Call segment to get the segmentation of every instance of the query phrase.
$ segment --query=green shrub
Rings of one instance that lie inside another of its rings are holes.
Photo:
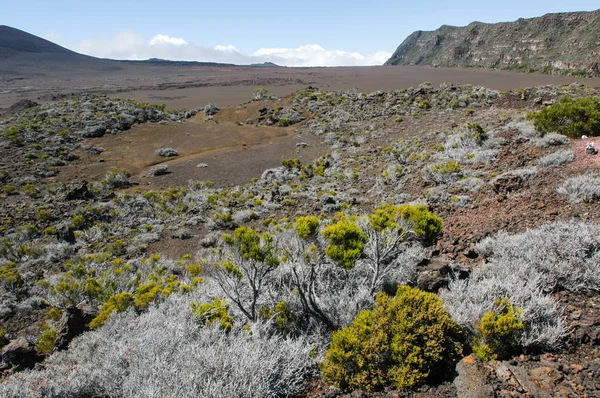
[[[432,241],[443,231],[443,222],[441,218],[429,211],[425,205],[403,205],[398,209],[402,218],[414,224],[413,228],[416,234],[428,241]]]
[[[574,138],[579,138],[581,135],[600,136],[600,100],[593,97],[588,97],[573,99],[571,97],[565,96],[557,103],[547,107],[537,113],[531,113],[527,116],[534,121],[534,125],[537,130],[543,133],[556,132]]]
[[[26,195],[30,197],[35,199],[40,197],[41,193],[38,187],[36,187],[33,183],[29,182],[21,188],[21,191]]]
[[[143,284],[137,287],[134,297],[134,301],[136,308],[143,309],[147,308],[149,305],[155,301],[155,299],[161,296],[168,296],[163,290],[162,286],[155,282],[151,282],[149,283]]]
[[[50,221],[54,219],[53,213],[49,211],[44,209],[40,209],[36,214],[36,217],[39,222],[44,223]]]
[[[449,160],[448,162],[435,164],[431,166],[430,167],[431,172],[435,173],[444,174],[448,174],[459,173],[461,172],[461,168],[459,163],[458,163],[454,160]]]
[[[318,218],[314,216],[307,216],[303,217],[300,217],[295,220],[295,230],[300,238],[307,239],[316,235],[317,234],[320,223]]]
[[[69,228],[73,230],[83,230],[86,226],[86,221],[84,216],[80,214],[71,218],[69,225]]]
[[[266,233],[261,234],[249,227],[239,227],[235,230],[233,238],[225,234],[224,239],[225,243],[235,246],[239,250],[241,255],[244,260],[251,260],[264,263],[271,267],[275,267],[279,265],[279,260],[275,254],[273,238],[272,234]]]
[[[128,292],[124,292],[111,297],[110,297],[102,307],[99,313],[90,323],[90,328],[97,328],[103,325],[113,312],[122,312],[126,310],[134,303],[134,299],[132,295]]]
[[[325,247],[325,254],[346,269],[353,268],[357,260],[363,257],[364,245],[369,239],[364,232],[359,226],[342,215],[340,220],[326,227],[323,231],[323,236],[329,240],[329,244]]]
[[[3,265],[0,265],[0,285],[6,289],[10,291],[14,291],[19,288],[23,286],[24,282],[21,276],[17,271],[17,264],[13,262],[9,262]]]
[[[6,337],[7,332],[6,329],[0,328],[0,347],[2,347],[9,343],[10,340]]]
[[[45,318],[48,320],[58,321],[60,320],[62,316],[62,312],[59,308],[53,307],[47,312]]]
[[[221,329],[229,331],[233,325],[233,319],[228,312],[229,306],[230,305],[216,297],[213,301],[205,304],[199,303],[191,303],[192,313],[200,325],[209,325],[218,324]]]
[[[511,355],[518,349],[517,338],[518,334],[523,331],[524,325],[520,318],[522,313],[518,307],[513,307],[509,302],[508,298],[496,300],[495,304],[496,310],[487,313],[483,315],[477,327],[478,336],[474,339],[473,346],[473,352],[481,359],[485,361],[494,360],[499,358],[503,359]]]
[[[400,390],[409,390],[427,382],[434,382],[440,379],[446,369],[451,369],[461,356],[460,329],[449,316],[445,310],[442,302],[436,295],[405,286],[401,286],[393,298],[382,292],[377,295],[374,309],[360,312],[352,325],[333,334],[331,346],[327,352],[321,368],[325,379],[345,391],[360,389],[369,391],[380,390],[387,386]]]
[[[108,251],[115,256],[119,256],[127,254],[126,243],[122,240],[119,239],[115,241],[108,247]]]
[[[131,185],[131,179],[130,181],[131,174],[129,171],[123,168],[117,168],[115,167],[108,171],[103,178],[103,182],[111,188],[120,188],[127,187]]]
[[[17,190],[15,186],[11,185],[5,185],[3,188],[3,190],[4,194],[8,195],[15,194]]]
[[[57,336],[58,331],[49,324],[43,324],[43,331],[39,338],[37,345],[36,343],[36,348],[39,353],[47,355],[54,351],[56,342]]]
[[[302,165],[301,166],[301,161],[297,158],[289,158],[291,159],[286,159],[282,160],[281,164],[285,167],[290,170],[293,169],[300,169]]]

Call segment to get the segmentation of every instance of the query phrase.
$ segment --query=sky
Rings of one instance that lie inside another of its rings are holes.
[[[552,12],[589,11],[600,8],[598,1],[510,0],[499,1],[473,0],[412,0],[345,0],[278,0],[215,0],[211,1],[153,0],[138,1],[128,0],[26,0],[0,0],[0,25],[7,25],[47,39],[77,52],[104,58],[141,60],[151,58],[244,64],[270,62],[285,66],[334,66],[381,65],[389,58],[399,44],[412,32],[418,30],[434,30],[443,25],[465,26],[474,21],[493,23],[537,16]]]

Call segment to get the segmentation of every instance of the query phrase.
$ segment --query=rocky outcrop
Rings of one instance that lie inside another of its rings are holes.
[[[406,38],[385,65],[426,65],[444,67],[474,67],[550,73],[600,76],[600,41],[598,34],[600,30],[600,10],[591,12],[579,12],[548,14],[541,17],[491,24],[474,22],[465,27],[457,27],[444,25],[434,31],[416,31]]]

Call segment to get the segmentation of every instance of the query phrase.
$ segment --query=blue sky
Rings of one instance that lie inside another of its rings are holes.
[[[205,1],[157,0],[135,1],[126,0],[80,1],[0,0],[0,24],[8,25],[54,41],[73,50],[96,56],[112,58],[145,59],[151,57],[190,60],[245,63],[268,60],[292,66],[381,64],[409,34],[416,30],[434,30],[443,24],[463,26],[473,21],[491,22],[510,21],[518,18],[539,16],[550,12],[573,11],[588,11],[600,8],[598,1],[486,1],[433,0],[425,1],[362,0],[247,1],[235,0]]]

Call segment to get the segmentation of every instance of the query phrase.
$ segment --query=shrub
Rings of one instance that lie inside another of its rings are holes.
[[[47,324],[43,324],[43,331],[36,346],[37,351],[42,354],[49,354],[54,351],[58,332],[55,328]]]
[[[211,254],[209,261],[214,265],[208,269],[211,274],[223,292],[249,320],[254,321],[258,319],[258,309],[263,305],[260,301],[265,292],[263,290],[270,282],[271,275],[280,263],[280,259],[276,256],[277,252],[275,238],[267,232],[262,234],[249,227],[239,227],[235,231],[233,236],[224,233],[223,239],[225,246],[222,251]]]
[[[148,171],[147,176],[150,177],[154,177],[168,174],[169,172],[168,168],[169,169],[168,165],[160,165],[153,167]]]
[[[0,348],[4,346],[9,343],[10,340],[6,337],[7,332],[6,329],[0,328]]]
[[[566,136],[556,133],[547,133],[543,137],[535,139],[533,142],[536,146],[541,147],[546,147],[555,146],[566,145],[570,142]]]
[[[570,203],[591,202],[600,201],[600,177],[589,175],[584,175],[567,179],[564,184],[557,189],[557,193],[568,196]]]
[[[24,282],[21,276],[17,270],[17,264],[13,262],[9,262],[5,264],[0,264],[0,285],[5,289],[10,291],[14,291],[18,289],[23,286]]]
[[[400,206],[399,210],[401,217],[411,223],[412,223],[414,231],[418,236],[429,242],[433,241],[443,230],[443,222],[440,217],[430,212],[425,205],[407,205],[409,204]]]
[[[128,170],[121,168],[113,168],[104,175],[103,181],[108,187],[113,188],[118,188],[127,187],[131,185],[131,179],[130,181],[131,174]]]
[[[213,301],[205,304],[199,303],[191,303],[192,313],[197,320],[199,324],[211,326],[212,325],[217,325],[222,329],[227,331],[231,330],[233,323],[233,318],[228,314],[229,305],[216,297]]]
[[[247,398],[257,397],[272,398],[300,395],[315,372],[314,360],[309,356],[313,347],[305,338],[290,339],[268,333],[264,324],[253,325],[251,334],[235,328],[228,333],[216,327],[200,327],[190,316],[190,297],[173,296],[164,303],[139,316],[130,312],[116,314],[101,328],[84,334],[71,343],[68,350],[55,353],[46,360],[44,368],[19,373],[0,383],[0,396],[8,398],[17,397],[135,397],[164,396],[216,398],[228,397]],[[193,298],[205,302],[207,296]]]
[[[90,327],[94,329],[102,326],[113,312],[122,312],[126,310],[133,305],[134,300],[132,294],[127,292],[124,292],[111,297],[110,297],[102,307],[99,313],[90,323]]]
[[[401,285],[393,298],[383,293],[378,294],[374,309],[361,312],[352,325],[333,334],[331,346],[327,352],[322,367],[324,378],[344,390],[363,389],[369,391],[378,390],[390,385],[399,390],[407,390],[425,383],[439,380],[446,369],[451,368],[461,356],[460,329],[447,314],[440,299],[436,295]]]
[[[542,133],[557,132],[572,138],[578,138],[582,135],[596,136],[600,135],[600,101],[596,98],[592,97],[588,97],[573,99],[565,95],[559,102],[545,108],[539,112],[534,114],[530,114],[529,118],[533,119],[535,128]]]
[[[517,337],[524,328],[524,324],[520,319],[522,312],[518,307],[513,307],[509,302],[508,298],[498,299],[494,302],[495,309],[483,315],[477,327],[478,336],[474,341],[473,350],[475,354],[481,359],[485,361],[494,360],[499,358],[503,359],[516,352],[518,343]]]
[[[340,264],[343,268],[348,269],[353,268],[357,260],[363,256],[364,245],[368,239],[366,235],[357,224],[349,220],[344,216],[342,219],[326,227],[322,233],[325,238],[329,240],[329,244],[325,248],[326,255]]]
[[[303,239],[309,239],[317,234],[320,223],[318,218],[314,216],[307,216],[305,217],[300,217],[295,220],[295,230],[299,236]]]
[[[462,176],[461,171],[461,165],[454,160],[449,160],[442,163],[437,163],[426,167],[423,172],[423,177],[427,180],[435,182],[437,184],[445,184],[456,181]]]
[[[567,289],[576,292],[600,292],[600,269],[597,265],[600,259],[600,226],[583,222],[556,222],[542,225],[534,229],[529,229],[522,233],[511,235],[502,232],[495,236],[486,238],[477,244],[476,250],[489,261],[490,265],[501,263],[515,264],[510,267],[537,270],[543,275],[543,283],[542,288],[546,291]]]
[[[559,150],[552,153],[538,160],[538,165],[545,168],[556,168],[568,163],[572,162],[574,158],[574,153],[570,150]]]
[[[204,112],[206,116],[211,116],[217,114],[220,110],[217,106],[216,104],[208,103],[203,109]]]
[[[519,307],[522,313],[520,319],[525,327],[518,337],[518,344],[524,347],[555,349],[568,332],[562,312],[551,293],[556,290],[567,290],[575,292],[600,292],[600,270],[597,265],[600,259],[600,227],[592,224],[569,222],[557,222],[543,225],[520,234],[510,235],[504,233],[482,240],[477,246],[477,250],[487,261],[486,266],[473,272],[468,280],[452,280],[447,290],[441,292],[440,296],[444,301],[453,319],[463,327],[465,331],[473,336],[477,334],[475,322],[491,311],[495,310],[494,300],[498,297],[507,297],[512,305]]]
[[[286,159],[282,160],[281,164],[287,169],[290,170],[295,169],[299,169],[302,167],[301,162],[298,158],[289,158],[291,159]]]

